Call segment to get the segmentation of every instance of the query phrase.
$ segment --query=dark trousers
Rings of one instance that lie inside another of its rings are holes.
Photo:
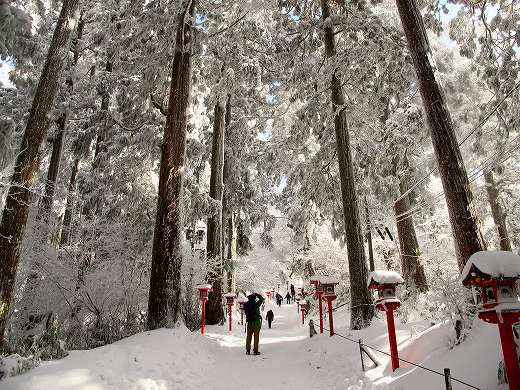
[[[287,300],[287,304],[290,304],[290,297],[287,297],[286,300]]]
[[[268,319],[267,322],[268,320],[268,327],[271,328],[272,320]]]
[[[247,325],[246,350],[246,351],[250,351],[251,349],[251,341],[254,334],[254,343],[253,350],[254,352],[258,352],[259,342],[259,336],[261,325],[260,323],[253,324],[249,323]]]

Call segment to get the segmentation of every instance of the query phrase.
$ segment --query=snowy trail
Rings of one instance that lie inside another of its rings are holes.
[[[221,372],[226,372],[231,366],[234,372],[240,372],[240,375],[233,375],[229,376],[225,387],[231,389],[243,389],[245,384],[249,389],[277,389],[298,387],[311,389],[314,382],[318,389],[320,381],[313,370],[308,370],[308,366],[302,359],[306,346],[305,340],[308,336],[308,326],[301,325],[301,319],[296,310],[296,305],[284,305],[280,308],[268,303],[263,313],[264,317],[267,310],[272,309],[274,313],[273,329],[269,329],[265,320],[262,325],[260,340],[260,356],[245,356],[245,335],[243,326],[238,326],[231,332],[207,333],[208,338],[216,340],[220,348],[228,348],[220,352],[226,354],[226,359],[215,362],[213,373],[215,377]]]
[[[346,389],[344,378],[349,376],[346,370],[349,365],[344,356],[341,362],[324,367],[323,360],[336,360],[327,355],[327,343],[320,343],[316,338],[308,339],[308,325],[302,325],[300,316],[294,304],[279,307],[267,302],[263,315],[271,308],[275,315],[272,329],[268,329],[266,321],[263,322],[260,338],[260,356],[245,355],[245,330],[234,317],[233,332],[228,332],[227,326],[208,326],[204,338],[197,332],[189,332],[185,328],[157,330],[136,335],[113,344],[87,351],[73,351],[67,358],[47,363],[23,375],[0,382],[0,390],[113,390],[117,389],[145,390],[198,389],[202,388],[222,390],[247,389]]]

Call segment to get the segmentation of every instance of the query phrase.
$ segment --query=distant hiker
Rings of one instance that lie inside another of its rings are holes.
[[[271,328],[271,325],[274,318],[274,314],[272,310],[269,310],[266,315],[266,319],[268,322],[268,327]]]
[[[290,304],[291,299],[291,295],[290,292],[287,292],[286,296],[287,304]]]
[[[258,350],[259,341],[259,337],[261,326],[262,317],[260,314],[260,307],[264,302],[264,298],[260,294],[254,293],[248,296],[248,301],[244,305],[244,311],[246,315],[247,328],[246,347],[246,354],[249,355],[251,348],[251,340],[254,334],[254,346],[253,350],[255,355],[259,355],[260,353]]]
[[[293,302],[295,299],[295,294],[296,296],[295,288],[293,284],[291,284],[290,289],[291,294]]]
[[[276,295],[276,301],[278,306],[281,307],[282,301],[283,303],[283,298],[281,294],[277,292]]]

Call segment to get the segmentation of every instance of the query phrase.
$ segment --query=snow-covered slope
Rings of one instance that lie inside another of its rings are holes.
[[[273,329],[266,329],[265,323],[261,333],[260,356],[246,356],[244,352],[245,337],[244,330],[235,317],[233,332],[228,332],[227,327],[209,326],[205,337],[184,328],[164,329],[142,333],[110,345],[87,351],[75,351],[65,359],[47,363],[25,374],[0,382],[0,390],[145,390],[196,389],[234,390],[253,389],[286,389],[312,390],[317,389],[372,390],[389,389],[402,390],[435,390],[443,388],[443,377],[403,363],[396,372],[391,373],[388,356],[373,352],[383,365],[362,373],[358,345],[338,336],[329,337],[327,333],[308,338],[308,325],[302,325],[295,305],[283,305],[280,309],[269,302],[264,310],[273,309],[275,316]],[[496,385],[496,369],[501,353],[497,330],[494,326],[477,321],[471,336],[465,343],[450,350],[446,347],[451,328],[447,323],[430,327],[425,323],[396,324],[399,348],[401,357],[441,372],[444,367],[451,368],[453,376],[483,389],[504,389],[508,387]],[[375,319],[371,327],[362,331],[348,332],[344,325],[348,323],[348,311],[340,311],[335,315],[336,332],[355,340],[361,339],[373,347],[388,351],[388,345],[385,321],[381,318]],[[462,385],[454,383],[454,389],[468,389]]]

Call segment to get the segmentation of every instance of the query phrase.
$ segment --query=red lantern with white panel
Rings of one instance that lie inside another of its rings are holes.
[[[397,298],[396,293],[397,285],[405,283],[402,277],[399,273],[393,271],[377,270],[370,273],[368,283],[368,287],[371,289],[377,290],[378,298],[375,303],[377,309],[386,312],[388,334],[390,347],[392,366],[392,370],[394,371],[399,367],[399,363],[397,346],[394,319],[394,311],[401,306],[401,301]]]
[[[509,388],[516,390],[520,389],[520,369],[518,363],[518,358],[512,325],[520,321],[520,301],[517,282],[520,277],[520,256],[508,251],[481,251],[470,256],[461,273],[461,278],[463,285],[469,288],[475,287],[480,290],[480,303],[478,317],[484,321],[498,325]]]

